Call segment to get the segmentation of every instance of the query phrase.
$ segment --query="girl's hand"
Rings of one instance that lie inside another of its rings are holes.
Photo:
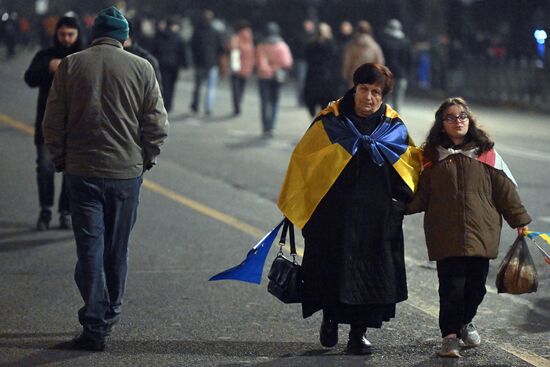
[[[525,236],[525,231],[528,231],[528,226],[522,226],[524,227],[520,227],[516,228],[518,235],[522,235]]]

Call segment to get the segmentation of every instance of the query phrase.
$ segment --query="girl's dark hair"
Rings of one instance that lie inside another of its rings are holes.
[[[360,66],[354,71],[353,78],[353,83],[355,88],[359,84],[375,84],[379,83],[383,85],[383,96],[389,95],[393,89],[393,75],[389,68],[383,65],[374,63],[365,63]]]
[[[452,97],[445,100],[439,107],[435,114],[435,121],[429,132],[425,142],[422,146],[425,158],[430,161],[437,161],[439,157],[437,146],[448,148],[454,145],[451,139],[444,131],[444,119],[447,108],[454,105],[461,106],[465,113],[468,115],[469,123],[468,133],[466,134],[464,144],[472,143],[478,148],[477,155],[489,150],[494,146],[494,142],[489,137],[487,133],[479,127],[475,117],[464,99],[460,97]]]
[[[70,47],[76,51],[83,49],[82,28],[80,25],[79,21],[76,17],[68,16],[63,16],[58,19],[56,24],[55,31],[53,35],[53,42],[55,47],[60,47],[61,45],[57,37],[57,32],[60,28],[64,26],[68,28],[76,29],[78,32],[77,41]]]

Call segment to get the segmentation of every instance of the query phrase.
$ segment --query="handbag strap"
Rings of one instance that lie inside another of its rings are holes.
[[[294,261],[295,259],[296,254],[297,256],[295,241],[294,231],[294,227],[292,222],[286,218],[285,218],[279,242],[280,249],[279,250],[279,254],[283,255],[282,254],[282,247],[285,246],[286,242],[287,233],[289,234],[290,246],[290,253],[293,257]]]

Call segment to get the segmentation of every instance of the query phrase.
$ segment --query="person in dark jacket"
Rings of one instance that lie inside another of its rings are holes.
[[[25,82],[31,87],[39,87],[39,92],[36,113],[34,139],[37,151],[37,180],[40,208],[40,212],[36,227],[38,231],[48,229],[52,215],[51,208],[54,202],[54,182],[55,168],[50,155],[44,143],[42,124],[48,94],[55,73],[62,59],[66,56],[81,50],[83,46],[81,38],[81,30],[78,20],[72,17],[61,17],[57,22],[54,35],[53,46],[40,51],[35,55],[24,75]],[[71,229],[69,202],[66,191],[65,178],[63,177],[58,207],[60,217],[59,222],[62,229]]]
[[[497,257],[502,223],[502,218],[521,235],[526,230],[531,218],[522,204],[515,186],[515,181],[508,168],[493,148],[494,144],[483,130],[479,128],[476,120],[464,99],[457,97],[445,100],[436,111],[434,123],[424,144],[425,169],[421,175],[417,191],[413,199],[407,206],[407,213],[425,212],[424,227],[429,259],[437,262],[440,301],[439,324],[443,339],[439,355],[443,357],[460,357],[460,338],[467,347],[478,347],[481,343],[481,337],[472,321],[486,293],[485,285],[489,267],[489,260]]]
[[[381,129],[399,128],[402,132],[399,144],[409,145],[410,149],[416,149],[409,137],[405,126],[396,112],[383,102],[384,96],[391,92],[393,81],[392,75],[388,68],[379,64],[367,63],[358,67],[353,75],[354,86],[342,98],[322,111],[310,129],[319,129],[317,122],[321,121],[329,138],[335,139],[334,132],[345,128],[352,129],[357,149],[320,202],[301,231],[306,241],[302,265],[304,299],[302,303],[303,316],[308,317],[319,310],[323,310],[323,319],[320,330],[320,341],[324,347],[334,347],[338,341],[338,324],[351,324],[346,352],[361,355],[371,353],[371,345],[366,336],[367,328],[380,328],[383,322],[395,317],[396,304],[407,299],[407,290],[402,223],[406,203],[412,198],[414,185],[405,181],[405,177],[412,177],[418,174],[420,163],[418,158],[407,174],[397,171],[396,166],[376,153],[377,149],[370,144]],[[318,192],[317,182],[303,185],[310,192]],[[301,170],[300,175],[323,178],[326,173],[316,175],[313,171],[303,175]],[[318,169],[329,171],[333,168],[320,165]],[[313,146],[323,143],[317,139]],[[297,175],[286,175],[296,180]],[[330,159],[328,146],[326,156]]]
[[[128,39],[124,43],[124,49],[129,52],[133,54],[141,57],[147,60],[153,67],[157,80],[162,92],[162,78],[159,66],[158,60],[152,54],[142,47],[138,43],[134,38],[134,24],[131,22],[129,22],[129,35]]]
[[[322,109],[326,107],[328,103],[338,98],[339,76],[337,71],[339,55],[337,53],[337,48],[333,38],[330,26],[326,23],[319,23],[316,37],[305,47],[305,58],[307,65],[307,71],[305,80],[304,95],[304,100],[309,112],[312,117],[319,111],[318,106]]]
[[[389,96],[391,105],[397,112],[401,111],[408,83],[408,79],[411,68],[411,49],[410,42],[406,37],[402,29],[401,21],[395,19],[390,19],[385,27],[384,32],[380,39],[380,45],[385,56],[386,64],[394,74],[395,82],[393,93]]]
[[[153,54],[157,59],[159,64],[160,72],[162,76],[162,90],[165,107],[169,113],[171,110],[175,91],[175,87],[181,67],[187,68],[187,61],[184,41],[179,33],[180,29],[179,23],[174,20],[167,20],[166,29],[158,32],[155,38],[154,45]]]
[[[214,15],[212,11],[206,10],[202,15],[198,25],[193,34],[191,41],[191,47],[194,67],[195,71],[194,86],[191,106],[191,110],[195,113],[199,111],[200,100],[200,96],[202,84],[206,81],[207,85],[205,105],[205,113],[208,117],[212,112],[219,75],[219,61],[224,51],[224,49],[221,35],[213,26]]]

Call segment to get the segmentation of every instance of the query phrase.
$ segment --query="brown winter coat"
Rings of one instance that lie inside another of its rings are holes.
[[[342,77],[348,84],[351,88],[353,85],[353,73],[359,66],[365,63],[376,63],[384,65],[385,63],[383,52],[380,46],[370,34],[359,34],[349,42],[345,49],[343,57],[342,73]]]
[[[512,228],[524,226],[532,221],[522,204],[514,183],[501,171],[461,154],[454,154],[426,169],[421,175],[418,190],[413,199],[407,206],[407,214],[425,211],[424,227],[429,259],[435,261],[455,256],[465,256],[489,258],[497,258],[503,217]]]

